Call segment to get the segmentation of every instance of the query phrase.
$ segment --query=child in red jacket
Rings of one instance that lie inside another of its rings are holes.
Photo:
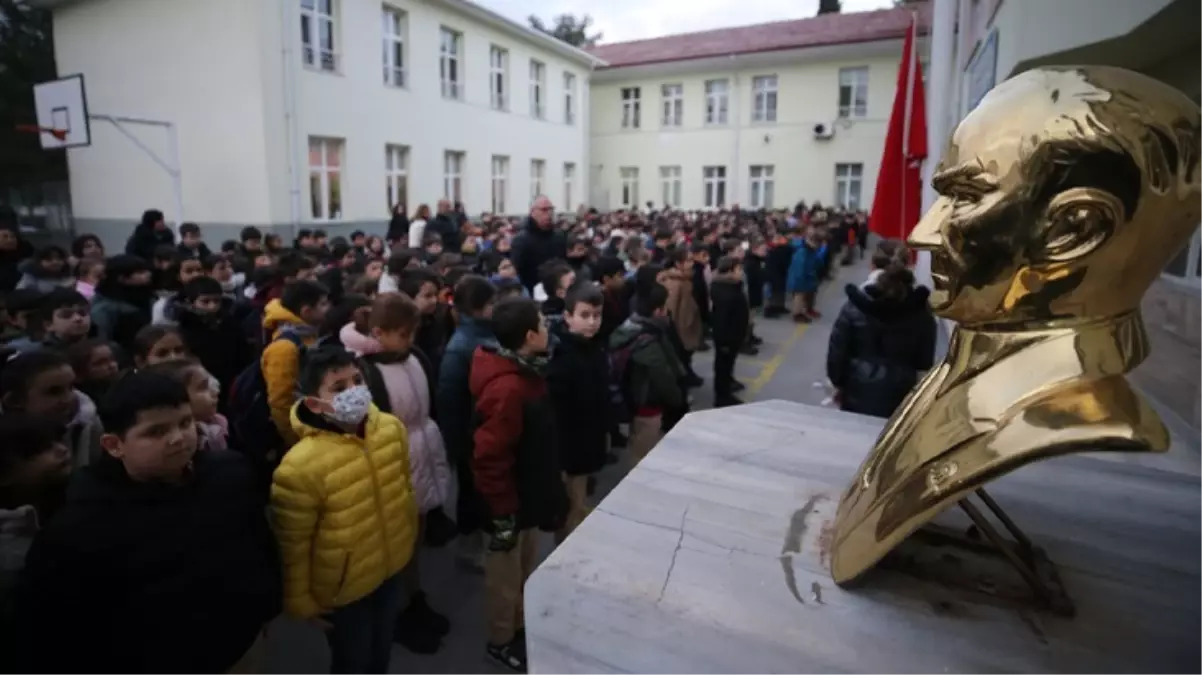
[[[536,530],[557,531],[566,521],[568,501],[561,474],[554,417],[546,383],[548,331],[536,301],[513,296],[497,303],[491,317],[497,344],[477,348],[472,361],[469,388],[476,403],[472,470],[476,487],[486,506],[490,539],[485,564],[487,614],[489,623],[488,656],[506,667],[525,673],[526,655],[522,614],[522,587],[536,564],[538,541]]]

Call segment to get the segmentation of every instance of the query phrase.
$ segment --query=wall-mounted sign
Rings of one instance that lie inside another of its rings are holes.
[[[966,69],[965,114],[972,111],[979,103],[986,93],[996,85],[997,55],[997,44],[998,34],[997,29],[992,29],[974,55]]]

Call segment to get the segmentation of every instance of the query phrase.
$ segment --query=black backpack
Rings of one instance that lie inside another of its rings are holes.
[[[267,395],[266,381],[262,369],[262,359],[261,354],[238,374],[231,387],[229,397],[231,447],[239,448],[260,466],[267,463],[267,453],[273,450],[286,450],[284,441],[273,421]],[[302,335],[295,331],[285,328],[274,340],[289,340],[298,347],[302,366],[306,348]]]

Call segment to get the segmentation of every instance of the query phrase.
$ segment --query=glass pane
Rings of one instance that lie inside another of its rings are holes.
[[[311,213],[311,217],[315,219],[320,219],[324,217],[322,211],[322,199],[321,178],[319,173],[315,172],[311,172],[310,177]]]
[[[318,11],[323,14],[328,15],[332,15],[332,0],[318,0]]]
[[[326,158],[326,166],[332,168],[336,168],[340,167],[340,144],[338,143],[331,142],[326,144],[326,150],[325,154]]]
[[[760,207],[767,208],[772,208],[774,201],[774,184],[771,180],[765,183],[763,193],[763,202]]]
[[[753,181],[751,185],[751,205],[758,208],[760,205],[760,190],[761,184],[757,181]]]
[[[333,30],[333,26],[332,21],[324,20],[319,21],[320,33],[320,46],[323,51],[332,51],[334,43]]]
[[[321,143],[311,141],[309,147],[309,164],[310,168],[319,167],[323,165],[323,149]]]
[[[725,202],[725,181],[721,181],[716,184],[716,191],[717,195],[716,202],[716,206],[720,207],[724,206]]]
[[[327,175],[329,194],[329,212],[328,217],[331,219],[337,219],[341,218],[341,193],[340,174],[337,172],[331,172]]]
[[[681,184],[679,180],[673,181],[673,197],[672,202],[673,206],[679,206],[681,202]]]
[[[302,44],[307,45],[312,45],[311,24],[311,20],[309,16],[303,15],[301,17],[301,32]]]
[[[312,11],[316,7],[315,0],[301,0],[301,5],[303,9]]]
[[[386,181],[387,204],[390,211],[395,203],[394,199],[395,198],[394,191],[393,180],[389,176]]]
[[[386,151],[386,171],[392,172],[394,168],[394,150],[389,147]]]

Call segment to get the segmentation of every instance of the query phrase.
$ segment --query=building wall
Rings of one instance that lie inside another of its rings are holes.
[[[597,197],[608,202],[593,205],[611,209],[621,207],[621,167],[638,167],[639,201],[663,204],[659,167],[681,166],[683,209],[704,207],[703,166],[727,166],[726,204],[750,205],[750,165],[774,166],[774,207],[791,206],[800,200],[835,203],[835,163],[862,163],[861,207],[870,208],[894,94],[901,49],[899,41],[895,56],[811,60],[796,56],[782,62],[695,73],[643,75],[624,80],[620,72],[608,73],[603,81],[593,81],[592,93],[591,153]],[[861,119],[837,123],[839,68],[863,66],[869,67],[867,115]],[[705,126],[705,80],[728,79],[731,84],[729,123],[722,127]],[[776,122],[752,122],[753,98],[752,77],[776,74],[778,98]],[[662,128],[661,85],[683,84],[684,107],[682,128]],[[641,122],[640,129],[622,129],[622,88],[640,87]],[[816,140],[812,129],[820,123],[834,129],[833,139]]]
[[[531,159],[543,159],[546,167],[544,190],[559,208],[576,208],[562,203],[564,163],[576,164],[574,201],[583,201],[587,182],[585,93],[589,69],[435,3],[406,0],[390,0],[385,4],[407,12],[408,85],[403,89],[382,84],[380,44],[381,4],[339,1],[339,32],[346,49],[340,49],[341,64],[338,74],[300,68],[297,73],[297,110],[302,162],[306,162],[307,137],[315,136],[345,139],[344,223],[384,223],[390,214],[385,185],[385,144],[409,147],[409,212],[444,197],[443,182],[444,151],[465,152],[463,200],[470,214],[491,209],[492,156],[501,155],[510,158],[506,210],[513,214],[527,211],[531,197]],[[439,71],[440,26],[463,33],[464,100],[443,99]],[[495,44],[509,51],[510,111],[491,110],[489,83],[490,46]],[[545,120],[534,119],[530,113],[529,64],[531,57],[545,63],[548,94]],[[564,71],[576,75],[576,120],[572,125],[564,122]],[[312,221],[307,166],[302,166],[302,220]],[[283,154],[273,154],[273,169],[286,173]]]
[[[265,149],[262,132],[263,113],[255,5],[238,0],[159,0],[151,4],[140,0],[97,0],[67,4],[54,12],[56,58],[60,74],[84,73],[89,113],[135,117],[173,122],[178,130],[185,219],[206,223],[267,222],[268,214]],[[168,174],[111,124],[97,120],[91,123],[92,147],[68,150],[72,207],[78,231],[98,233],[110,247],[121,245],[144,208],[159,208],[174,220],[173,192]],[[171,156],[168,135],[162,128],[127,123],[124,127],[165,161]]]

